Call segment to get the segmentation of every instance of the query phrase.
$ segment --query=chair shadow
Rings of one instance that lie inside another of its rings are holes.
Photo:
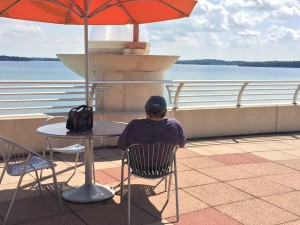
[[[163,213],[168,206],[168,205],[170,201],[167,200],[167,196],[163,196],[168,192],[164,188],[160,190],[159,186],[162,185],[163,179],[162,179],[155,185],[135,184],[131,184],[131,207],[133,206],[138,208],[146,212],[155,218],[157,221],[156,225],[161,224],[165,224],[163,223],[159,223],[161,219],[162,220],[166,218],[163,218]],[[128,201],[128,186],[124,181],[123,199],[122,204],[126,204],[126,208],[127,207]],[[154,196],[161,198],[165,198],[164,203],[165,204],[157,203],[159,204],[159,208],[150,199],[150,198]],[[115,194],[121,197],[121,191],[120,189]],[[120,188],[120,184],[115,187],[115,189]],[[176,212],[174,212],[174,215],[176,215]]]
[[[97,221],[103,221],[103,224],[110,225],[123,225],[127,224],[127,184],[124,185],[125,195],[122,202],[120,202],[120,195],[119,184],[115,188],[117,191],[115,197],[100,202],[79,204],[81,203],[74,203],[63,200],[63,211],[61,211],[54,187],[53,183],[43,184],[43,193],[41,197],[37,186],[34,182],[30,182],[23,185],[19,190],[18,197],[15,202],[8,220],[8,224],[17,224],[22,223],[31,224],[31,221],[38,220],[34,224],[38,224],[39,220],[51,220],[52,217],[59,217],[61,221],[55,224],[58,225],[63,225],[67,224],[65,215],[72,213],[86,222],[86,224],[98,224]],[[162,214],[166,207],[168,202],[166,201],[163,207],[159,210],[150,200],[151,196],[159,195],[163,193],[155,190],[160,183],[154,186],[139,184],[131,184],[131,191],[132,195],[131,204],[131,225],[141,225],[156,222],[156,224],[165,224],[160,222],[162,218]],[[1,195],[6,196],[5,200],[1,199],[0,208],[0,224],[2,224],[10,203],[11,196],[12,196],[15,189],[13,187],[1,191]],[[59,183],[59,187],[63,187],[65,183]]]
[[[47,189],[49,188],[54,189],[54,185],[49,183],[49,187],[42,185],[42,191],[41,195],[36,182],[28,182],[20,187],[16,198],[10,213],[7,224],[17,224],[26,222],[31,221],[36,219],[48,217],[52,215],[59,215],[65,213],[67,209],[61,209],[57,196],[51,191]],[[0,224],[3,224],[4,219],[8,210],[13,195],[15,191],[15,187],[12,185],[8,189],[1,190],[0,213]]]

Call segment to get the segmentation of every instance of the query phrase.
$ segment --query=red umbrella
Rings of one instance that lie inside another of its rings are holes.
[[[85,71],[86,103],[88,106],[88,87],[89,83],[88,74],[88,25],[104,25],[141,24],[188,17],[196,4],[197,0],[93,0],[0,0],[0,17],[12,18],[26,20],[52,23],[65,24],[79,24],[84,25],[85,55]],[[134,41],[138,41],[138,26],[134,26],[135,30]]]

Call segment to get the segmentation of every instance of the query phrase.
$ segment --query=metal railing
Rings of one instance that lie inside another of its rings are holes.
[[[28,112],[32,111],[39,112],[56,112],[69,110],[71,108],[76,107],[80,104],[84,104],[85,100],[85,90],[84,81],[57,81],[53,80],[49,81],[31,81],[27,80],[25,81],[0,81],[0,114],[6,114],[3,112],[9,112],[13,111],[18,113],[23,112]],[[109,87],[105,87],[90,83],[90,95],[89,97],[90,105],[97,106],[102,98],[105,92],[109,90]]]
[[[250,104],[260,104],[260,101],[267,105],[270,104],[297,104],[300,87],[300,81],[277,80],[275,81],[264,80],[256,81],[219,80],[215,81],[177,81],[171,84],[166,85],[168,92],[170,103],[174,104],[174,109],[185,104],[204,105],[212,105],[212,103],[219,103],[216,105],[223,105],[227,103],[231,105],[240,106]]]
[[[90,105],[97,106],[107,91],[113,91],[113,84],[159,84],[166,85],[166,97],[169,101],[171,107],[175,110],[180,107],[197,107],[226,105],[233,106],[238,106],[253,104],[297,104],[300,87],[300,81],[290,80],[273,80],[249,81],[227,80],[158,80],[140,81],[142,80],[124,81],[99,80],[90,82]],[[41,112],[49,111],[54,112],[61,110],[66,111],[85,102],[84,85],[84,81],[52,81],[0,81],[0,114],[13,111],[16,113],[35,110]]]

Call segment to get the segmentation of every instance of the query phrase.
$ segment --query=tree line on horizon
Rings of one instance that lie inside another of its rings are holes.
[[[232,65],[236,66],[253,67],[275,67],[294,68],[300,68],[300,61],[258,61],[254,62],[244,61],[229,61],[213,59],[197,59],[195,60],[179,60],[175,63],[177,64],[192,65]],[[0,61],[61,61],[57,58],[52,58],[32,57],[28,57],[10,56],[0,55]]]
[[[34,57],[24,57],[14,56],[10,56],[0,55],[0,61],[61,61],[57,58],[50,58]]]

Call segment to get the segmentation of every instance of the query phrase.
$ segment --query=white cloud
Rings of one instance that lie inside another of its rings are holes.
[[[272,27],[268,29],[268,37],[272,40],[278,42],[282,40],[283,41],[293,41],[298,42],[299,45],[300,43],[300,29],[298,30],[296,30],[284,27],[285,26],[272,26]]]
[[[187,18],[150,24],[146,25],[149,35],[150,44],[155,54],[178,54],[184,58],[197,58],[222,57],[234,59],[245,58],[248,60],[257,58],[257,52],[260,52],[260,57],[276,59],[285,59],[293,57],[299,60],[300,18],[300,0],[199,0],[191,16]],[[83,49],[83,29],[79,26],[48,25],[43,23],[34,23],[0,18],[0,54],[6,54],[10,55],[18,53],[18,49],[22,49],[22,55],[48,56],[54,57],[54,53],[82,53]]]
[[[150,37],[150,41],[152,41],[156,44],[163,40],[167,46],[171,42],[177,42],[176,46],[181,46],[192,47],[196,50],[205,47],[217,52],[221,49],[225,50],[230,54],[236,54],[238,49],[259,49],[263,52],[270,52],[269,50],[263,51],[263,49],[276,48],[284,49],[288,52],[298,48],[299,44],[300,6],[300,0],[222,0],[218,1],[208,0],[198,1],[197,8],[189,19],[183,22],[179,21],[172,21],[162,29],[155,25],[151,27],[150,35],[153,34],[155,38]],[[286,56],[286,54],[277,54],[278,58]],[[185,38],[179,38],[178,34],[183,34]],[[188,58],[188,53],[184,52],[185,57]],[[297,55],[295,52],[290,55]],[[299,21],[298,26],[295,21]],[[255,55],[250,56],[255,59]],[[185,34],[181,33],[185,30]],[[255,54],[254,50],[251,54]],[[271,56],[276,58],[276,55]]]
[[[246,29],[246,30],[238,32],[237,35],[240,36],[248,37],[253,36],[259,36],[261,33],[258,31],[250,30]]]
[[[57,25],[40,23],[17,20],[7,19],[0,19],[0,55],[13,55],[35,57],[33,56],[42,57],[55,57],[55,53],[82,53],[84,45],[83,44],[83,31],[78,25],[77,27],[81,36],[76,35],[68,31],[76,28],[72,26]]]

